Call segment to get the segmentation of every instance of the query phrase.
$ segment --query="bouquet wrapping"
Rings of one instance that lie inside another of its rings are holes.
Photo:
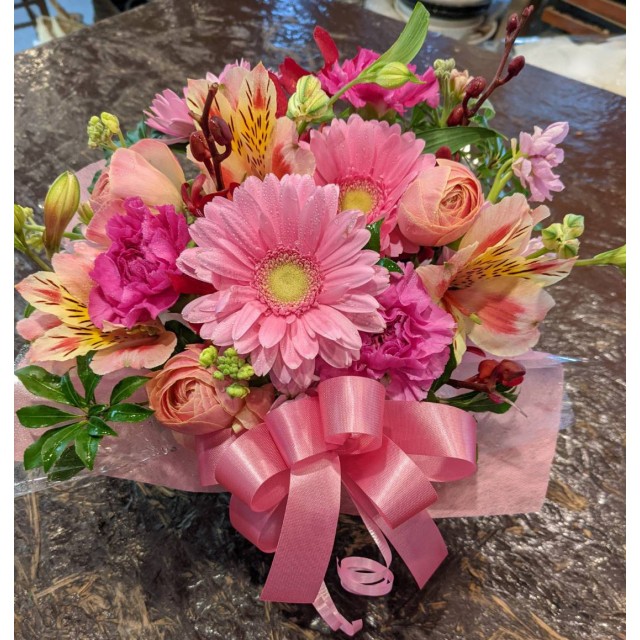
[[[427,37],[428,13],[419,3],[399,40],[383,54],[364,49],[344,61],[329,34],[317,27],[314,36],[325,63],[320,70],[306,70],[289,57],[275,71],[243,60],[228,65],[218,74],[188,81],[181,96],[168,89],[157,95],[137,130],[124,132],[116,115],[105,112],[88,120],[89,147],[103,150],[104,158],[77,173],[64,172],[48,190],[40,226],[27,206],[14,205],[14,243],[39,269],[16,286],[28,305],[17,329],[30,346],[17,363],[15,453],[26,469],[15,481],[18,494],[78,475],[103,474],[190,491],[229,491],[231,525],[263,551],[276,554],[261,597],[268,601],[312,603],[330,627],[353,636],[363,625],[340,615],[324,583],[340,512],[361,516],[383,559],[344,557],[337,565],[342,588],[359,595],[381,596],[393,589],[392,546],[422,588],[447,554],[433,518],[536,512],[543,502],[558,429],[564,426],[562,359],[532,351],[553,301],[546,288],[584,265],[625,265],[625,247],[584,259],[579,254],[585,218],[572,212],[550,225],[547,201],[564,188],[558,173],[568,123],[551,123],[510,140],[489,125],[494,114],[489,97],[523,71],[523,57],[510,58],[511,46],[533,9],[509,19],[503,57],[491,82],[456,68],[454,60],[438,60],[421,72],[411,62]]]

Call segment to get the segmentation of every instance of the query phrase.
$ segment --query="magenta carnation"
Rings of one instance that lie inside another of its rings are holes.
[[[150,106],[150,112],[145,110],[145,115],[149,116],[146,122],[147,125],[167,135],[180,140],[188,140],[191,133],[196,130],[195,124],[193,119],[190,115],[186,99],[182,98],[170,89],[165,89],[164,91],[156,95]]]
[[[109,249],[97,257],[94,268],[90,274],[95,283],[89,298],[89,312],[92,322],[101,329],[106,322],[131,328],[138,324],[151,321],[177,301],[179,295],[172,286],[172,277],[181,274],[175,262],[189,240],[188,226],[184,217],[176,212],[172,205],[157,206],[158,214],[153,214],[139,197],[126,198],[123,203],[125,214],[113,216],[106,225],[106,234],[112,242]]]
[[[349,367],[358,357],[362,343],[361,332],[379,332],[385,328],[376,298],[388,284],[388,271],[376,265],[380,255],[363,248],[371,234],[366,230],[364,216],[355,211],[338,212],[338,188],[334,185],[318,187],[310,176],[286,175],[280,180],[270,173],[263,181],[251,176],[234,191],[233,201],[217,197],[205,207],[205,216],[196,220],[189,230],[198,247],[186,249],[178,260],[179,267],[188,275],[212,284],[218,291],[187,304],[182,313],[187,321],[202,324],[200,335],[219,346],[233,346],[241,355],[250,355],[252,366],[258,375],[270,374],[275,385],[282,391],[293,393],[306,389],[313,381],[316,357],[336,367]]]
[[[556,147],[564,140],[570,128],[567,122],[558,122],[550,125],[545,130],[535,125],[533,134],[521,132],[519,138],[519,152],[512,166],[513,173],[518,177],[522,185],[531,191],[530,201],[542,202],[546,200],[552,200],[551,192],[558,192],[563,190],[564,186],[559,177],[551,170],[561,164],[564,158],[564,151]]]
[[[435,166],[435,155],[422,153],[425,141],[418,140],[413,132],[402,133],[400,125],[374,120],[364,121],[359,115],[353,114],[347,122],[335,118],[331,124],[320,131],[311,130],[310,147],[316,162],[315,180],[318,185],[337,184],[340,190],[339,209],[358,209],[366,214],[368,224],[383,219],[380,231],[381,251],[383,255],[399,256],[402,252],[417,251],[419,247],[404,239],[397,228],[398,208],[399,200],[413,180],[424,170]]]
[[[412,266],[409,262],[404,268],[404,274],[391,273],[391,285],[377,298],[382,306],[382,316],[387,325],[384,333],[375,335],[362,334],[363,344],[359,359],[348,370],[331,368],[321,363],[317,370],[321,379],[343,375],[360,375],[378,380],[386,386],[387,398],[394,400],[424,400],[431,385],[443,372],[450,354],[449,346],[453,341],[455,322],[451,316],[433,302]]]
[[[380,116],[392,108],[400,114],[404,114],[405,110],[423,102],[434,108],[439,104],[439,90],[438,83],[432,68],[428,68],[423,74],[416,76],[425,84],[409,83],[395,89],[387,89],[375,84],[363,84],[357,85],[348,90],[342,97],[358,109],[368,104],[373,106]],[[336,93],[349,82],[353,80],[367,67],[380,57],[379,53],[366,49],[360,48],[358,54],[352,59],[345,60],[341,65],[338,60],[327,70],[323,70],[318,73],[318,77],[324,90],[331,95]],[[409,64],[407,68],[415,74],[416,70],[415,65]]]

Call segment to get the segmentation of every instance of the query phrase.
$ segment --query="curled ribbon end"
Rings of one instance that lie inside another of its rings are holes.
[[[330,628],[334,631],[340,630],[348,636],[352,637],[362,629],[363,623],[362,619],[350,622],[338,611],[328,591],[325,583],[323,582],[319,592],[313,604],[313,605],[320,615]]]

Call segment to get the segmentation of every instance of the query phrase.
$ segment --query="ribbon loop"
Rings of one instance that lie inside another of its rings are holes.
[[[384,386],[371,379],[353,376],[344,376],[326,380],[318,385],[318,397],[320,401],[320,411],[323,422],[325,441],[342,447],[341,454],[352,454],[375,450],[380,447],[382,441],[385,398]]]

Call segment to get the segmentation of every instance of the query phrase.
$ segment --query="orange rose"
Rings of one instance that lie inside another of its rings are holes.
[[[209,371],[199,364],[199,356],[205,345],[189,345],[186,350],[171,358],[164,366],[146,385],[150,406],[155,412],[155,417],[165,426],[183,434],[192,435],[200,435],[228,428],[237,431],[250,428],[261,423],[274,401],[274,390],[272,385],[253,387],[246,398],[232,398],[225,392],[229,382],[215,380]]]
[[[406,238],[422,246],[442,246],[455,241],[464,235],[476,218],[484,203],[481,184],[472,172],[461,164],[452,160],[439,159],[437,166],[423,171],[409,187],[399,202],[398,226]]]

